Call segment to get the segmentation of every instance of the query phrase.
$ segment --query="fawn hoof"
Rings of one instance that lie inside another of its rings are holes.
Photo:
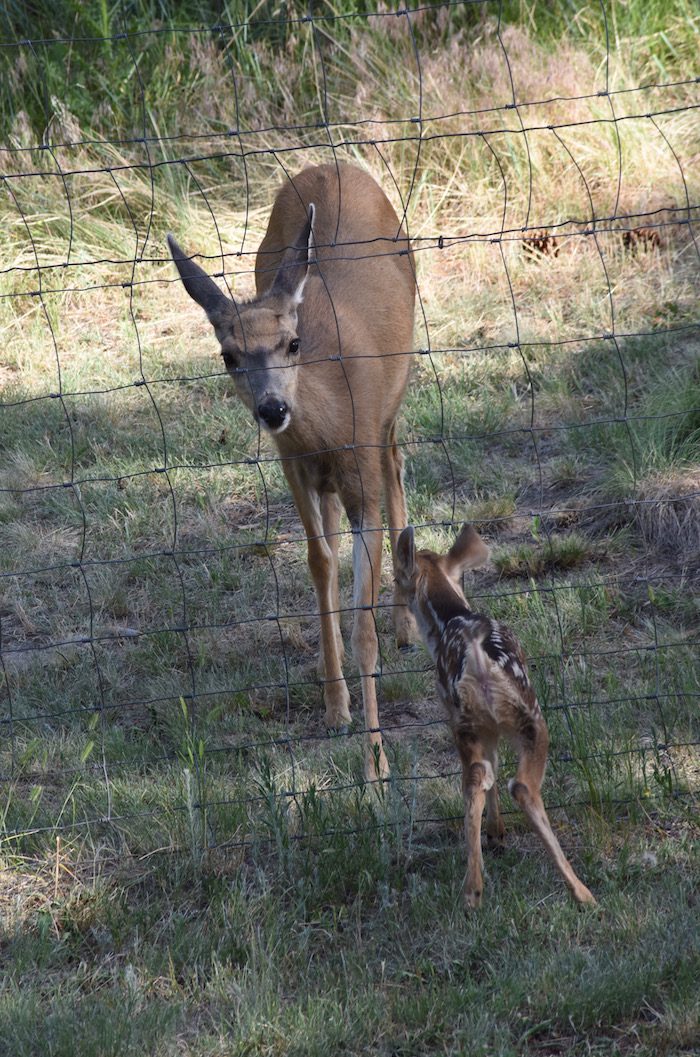
[[[327,726],[327,732],[331,737],[336,736],[347,736],[350,731],[350,724],[343,724],[338,726],[334,727]]]
[[[597,900],[586,886],[581,884],[579,889],[575,891],[572,890],[572,895],[577,905],[581,908],[588,906],[592,907],[598,905]]]
[[[407,643],[399,644],[398,648],[400,652],[404,655],[410,655],[414,654],[418,652],[418,648],[416,643],[409,642]]]

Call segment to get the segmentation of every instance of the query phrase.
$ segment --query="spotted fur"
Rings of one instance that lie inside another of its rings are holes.
[[[499,667],[504,676],[512,680],[530,708],[539,709],[534,691],[528,676],[526,660],[521,645],[511,630],[507,626],[484,615],[468,609],[464,614],[451,618],[443,630],[436,658],[438,680],[456,688],[464,672],[467,658],[474,643],[478,642],[487,657]]]

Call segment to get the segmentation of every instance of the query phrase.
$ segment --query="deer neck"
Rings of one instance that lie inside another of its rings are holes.
[[[423,590],[418,591],[410,607],[417,621],[424,640],[434,660],[435,660],[444,631],[449,621],[458,616],[469,616],[472,612],[462,592],[444,578],[437,584],[425,584]]]

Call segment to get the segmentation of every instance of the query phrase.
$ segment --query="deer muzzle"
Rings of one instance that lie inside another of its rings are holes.
[[[269,431],[275,433],[281,432],[289,423],[290,417],[289,408],[285,401],[278,398],[268,397],[258,404],[257,411],[258,418]]]

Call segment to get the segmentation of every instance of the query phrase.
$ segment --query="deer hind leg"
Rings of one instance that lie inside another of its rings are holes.
[[[395,571],[397,559],[396,552],[398,537],[407,524],[407,512],[403,479],[404,467],[404,459],[396,439],[396,422],[389,427],[386,446],[382,451],[382,465],[389,532],[393,564]],[[397,584],[394,590],[393,618],[397,645],[404,650],[417,640],[417,632],[414,618],[407,607],[405,593]]]
[[[544,721],[540,716],[518,740],[518,751],[519,761],[517,775],[509,784],[509,791],[517,804],[524,812],[533,830],[538,834],[554,864],[568,887],[577,904],[595,904],[596,900],[586,886],[580,881],[563,852],[549,821],[540,792],[547,758],[548,736]]]
[[[339,648],[337,569],[337,560],[324,534],[324,525],[321,511],[322,501],[318,492],[310,487],[295,468],[285,464],[285,470],[307,538],[308,564],[316,593],[321,629],[321,657],[319,667],[323,670],[325,717],[326,726],[332,729],[347,727],[351,723],[350,706],[350,697],[342,671],[342,655]]]
[[[375,679],[378,654],[378,642],[375,621],[375,610],[378,600],[381,572],[382,532],[378,501],[370,505],[365,495],[364,516],[355,516],[351,508],[348,512],[353,530],[354,620],[352,636],[353,653],[360,672],[366,736],[365,774],[368,782],[389,777],[389,767],[383,748],[379,722]]]
[[[332,603],[337,655],[342,666],[345,654],[340,621],[339,566],[338,554],[339,550],[339,529],[341,512],[342,508],[336,492],[323,492],[321,496],[321,511],[324,536],[332,554],[333,564],[331,579]],[[320,678],[325,678],[325,658],[322,650],[319,656],[318,673]]]
[[[478,909],[481,905],[483,890],[483,863],[481,847],[481,827],[483,811],[486,797],[494,786],[495,778],[492,766],[480,742],[464,735],[457,735],[456,739],[462,765],[462,788],[465,813],[464,828],[467,858],[467,862],[464,891],[465,910]]]

